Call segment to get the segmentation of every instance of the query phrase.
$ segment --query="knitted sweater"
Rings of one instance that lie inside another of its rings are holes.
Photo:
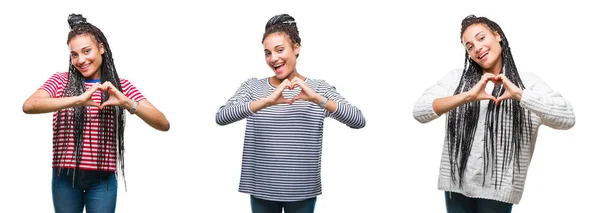
[[[224,105],[220,107],[216,115],[216,122],[220,125],[224,125],[238,121],[245,118],[247,122],[244,141],[241,176],[239,187],[240,192],[247,193],[261,199],[284,202],[297,201],[314,197],[321,194],[321,185],[320,172],[324,117],[331,117],[343,123],[352,128],[361,128],[365,126],[365,120],[360,110],[356,107],[350,104],[337,92],[335,88],[322,80],[306,78],[306,82],[315,92],[337,103],[337,110],[331,113],[315,103],[299,100],[291,104],[279,104],[267,107],[255,113],[251,111],[249,106],[252,101],[270,96],[276,88],[269,83],[269,78],[251,78],[242,84],[238,90]],[[290,99],[300,92],[300,88],[296,87],[292,90],[283,90],[283,97]]]
[[[452,181],[447,138],[444,145],[439,175],[438,186],[439,190],[460,193],[468,197],[490,199],[518,205],[523,192],[527,172],[535,146],[538,130],[541,125],[545,125],[555,129],[568,129],[575,125],[575,116],[571,104],[558,93],[554,91],[533,73],[520,73],[521,79],[525,87],[519,105],[531,113],[532,125],[532,131],[524,136],[532,139],[529,143],[521,144],[522,153],[519,157],[519,169],[513,169],[514,160],[510,162],[508,168],[503,171],[499,187],[488,181],[484,181],[484,138],[485,118],[488,101],[481,101],[479,119],[474,139],[464,175],[462,187],[459,187],[458,182]],[[433,111],[432,104],[435,99],[444,97],[453,96],[462,75],[462,70],[455,70],[448,73],[434,85],[428,88],[415,104],[413,114],[414,118],[422,123],[427,123],[440,117]],[[495,154],[501,158],[508,155],[503,149],[497,149]],[[511,125],[512,118],[505,115],[503,125]],[[459,175],[455,174],[456,181]],[[496,166],[501,166],[499,161]]]

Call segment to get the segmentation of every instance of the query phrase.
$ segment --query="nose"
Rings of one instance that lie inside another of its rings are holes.
[[[477,54],[480,53],[483,47],[484,46],[480,43],[476,42],[474,45],[475,50]]]
[[[78,58],[77,56],[77,63],[78,65],[82,65],[86,60],[85,61],[85,57],[83,57],[79,56]]]
[[[276,53],[272,53],[270,59],[270,63],[272,64],[277,62],[279,58],[278,54]]]

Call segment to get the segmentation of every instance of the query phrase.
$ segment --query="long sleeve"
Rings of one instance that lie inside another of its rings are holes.
[[[238,89],[234,95],[223,105],[219,109],[216,114],[216,123],[220,125],[226,125],[243,119],[253,114],[253,113],[250,109],[250,102],[252,101],[249,84],[250,79],[242,84]]]
[[[344,124],[346,124],[348,127],[357,129],[362,128],[366,125],[366,121],[360,109],[355,106],[351,105],[346,99],[337,92],[335,87],[330,85],[323,80],[319,88],[326,88],[323,96],[337,103],[337,110],[331,113],[327,112],[326,116],[333,118]]]
[[[575,125],[575,117],[573,109],[569,101],[562,97],[560,93],[554,91],[536,75],[532,73],[527,73],[527,75],[522,75],[528,80],[524,82],[526,87],[523,91],[520,103],[522,107],[534,113],[541,118],[542,124],[555,129],[569,129]]]
[[[435,84],[429,87],[424,93],[417,101],[414,107],[413,112],[413,117],[421,123],[426,123],[436,119],[441,116],[435,113],[433,109],[433,104],[434,100],[438,98],[451,96],[456,88],[458,82],[460,78],[462,70],[453,70],[447,74]]]

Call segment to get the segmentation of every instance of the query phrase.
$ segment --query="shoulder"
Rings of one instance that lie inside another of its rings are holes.
[[[253,77],[246,79],[242,84],[242,86],[254,87],[262,85],[268,84],[268,77],[262,78],[258,78]]]
[[[454,69],[446,73],[442,79],[448,81],[452,83],[459,82],[464,72],[464,69]]]
[[[526,87],[534,85],[541,82],[542,81],[538,75],[532,72],[519,72],[519,77],[520,75],[521,80]]]
[[[55,86],[65,86],[68,81],[69,73],[67,72],[56,72],[45,82],[48,83],[49,83]]]
[[[51,79],[59,80],[61,81],[65,81],[65,82],[67,81],[69,76],[69,72],[58,72],[54,73],[51,77]]]
[[[325,80],[324,79],[312,78],[307,77],[306,79],[306,83],[310,86],[314,88],[322,88],[326,89],[330,87],[332,87],[332,85],[331,85]]]

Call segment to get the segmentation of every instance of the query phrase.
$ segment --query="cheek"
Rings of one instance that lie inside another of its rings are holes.
[[[102,55],[98,53],[90,57],[90,60],[94,60],[92,61],[97,64],[101,64],[103,60],[102,59]]]

